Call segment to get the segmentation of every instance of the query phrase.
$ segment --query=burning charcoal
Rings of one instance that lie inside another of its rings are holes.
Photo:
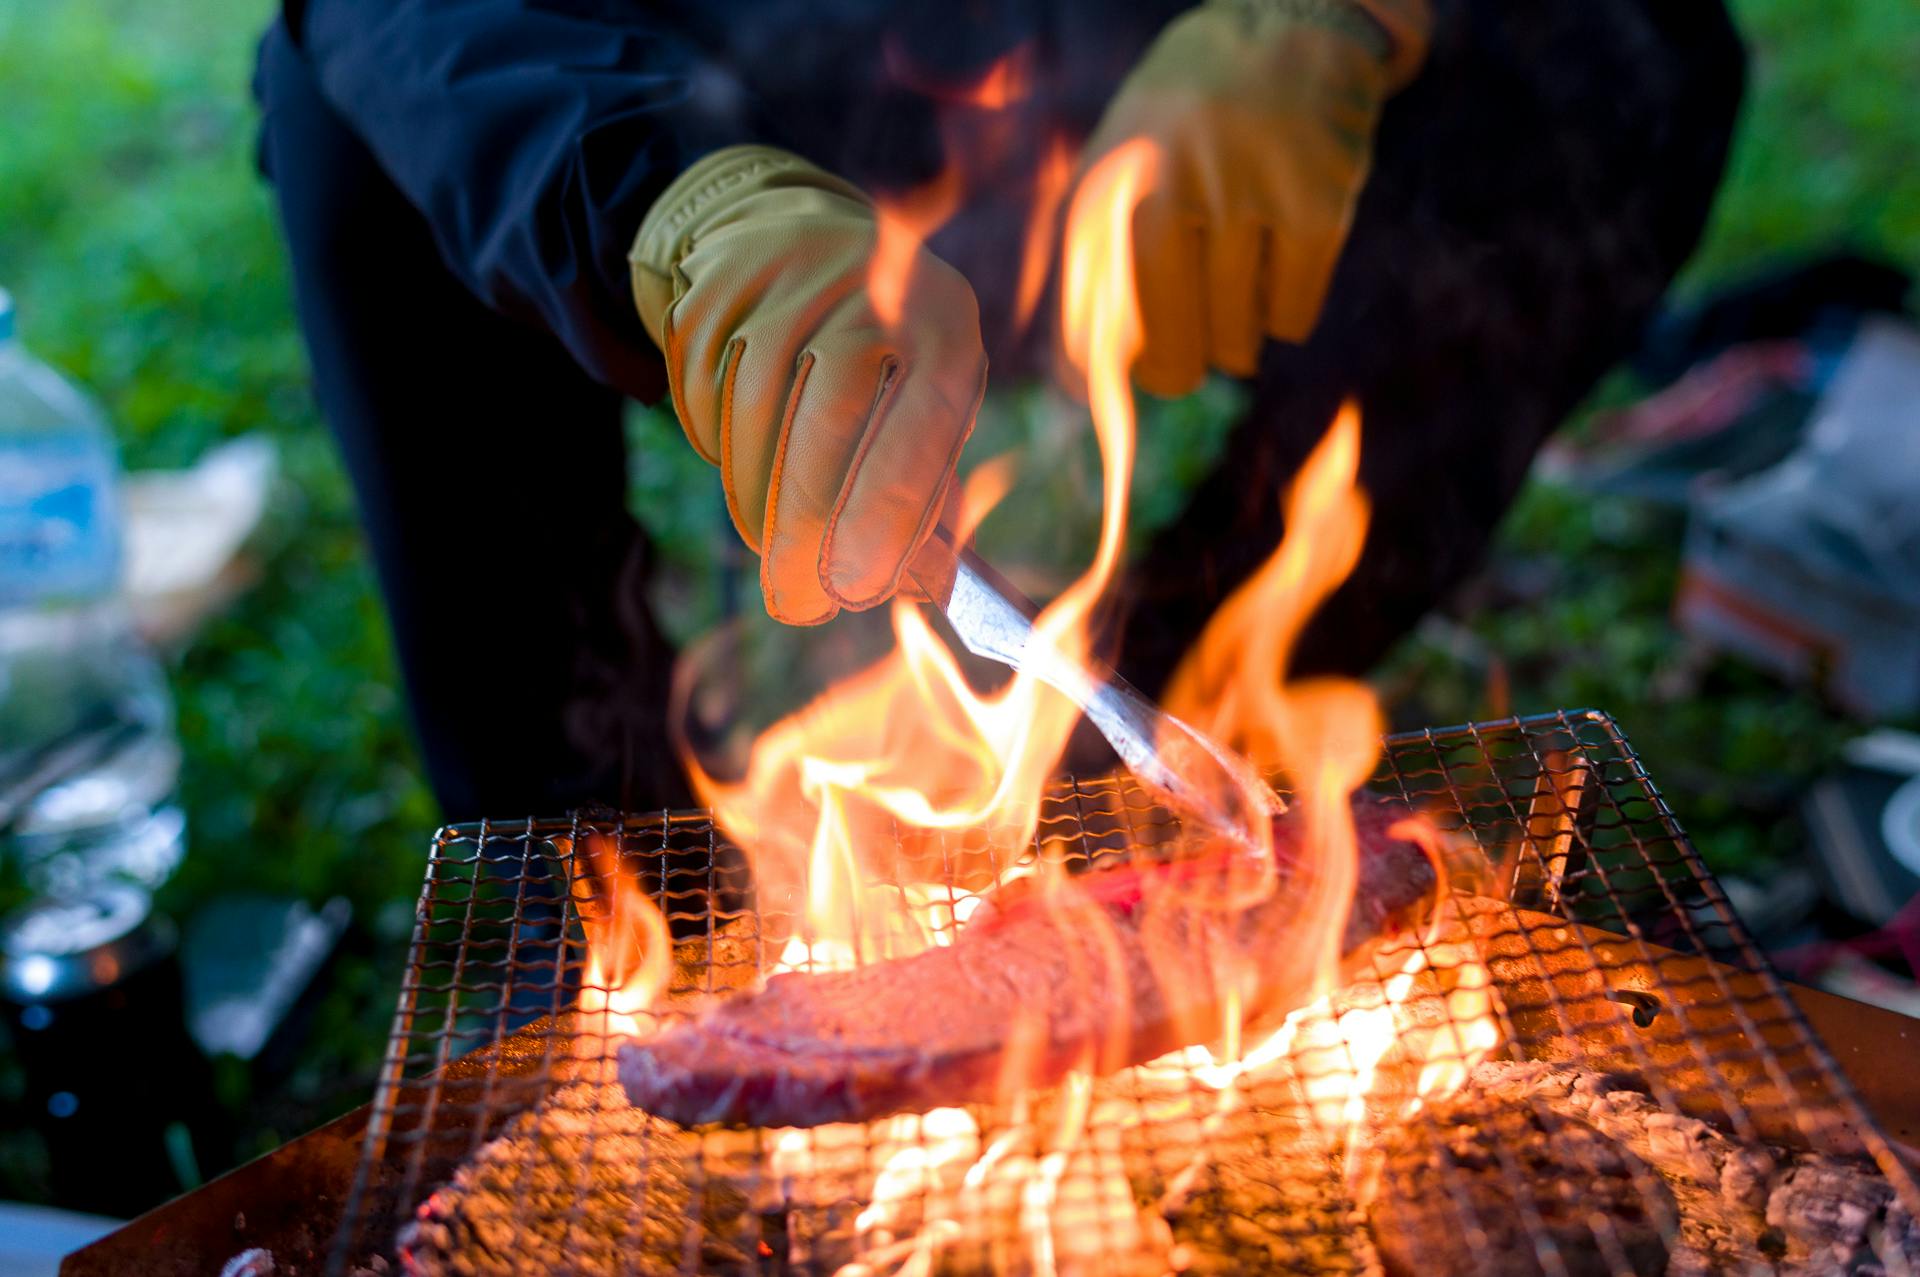
[[[583,1275],[746,1272],[753,1266],[731,1239],[738,1234],[746,1200],[730,1185],[701,1177],[692,1137],[629,1106],[617,1087],[581,1084],[557,1090],[545,1103],[517,1118],[423,1203],[398,1238],[403,1267],[408,1273],[454,1277],[531,1277],[561,1271]]]
[[[1280,1123],[1300,1129],[1301,1137],[1291,1141],[1281,1138],[1228,1148],[1209,1161],[1196,1188],[1168,1213],[1176,1241],[1185,1251],[1186,1271],[1200,1277],[1218,1274],[1360,1272],[1368,1269],[1369,1244],[1346,1195],[1341,1161],[1295,1116]]]
[[[1484,1090],[1502,1093],[1514,1088],[1562,1117],[1588,1123],[1659,1173],[1678,1210],[1678,1235],[1671,1238],[1670,1276],[1750,1269],[1762,1256],[1763,1212],[1777,1161],[1768,1150],[1736,1142],[1706,1123],[1670,1113],[1640,1089],[1639,1079],[1532,1062],[1488,1061],[1475,1070],[1475,1082]]]
[[[1785,1236],[1787,1265],[1812,1271],[1847,1271],[1866,1258],[1869,1231],[1885,1214],[1893,1196],[1890,1186],[1879,1175],[1821,1157],[1809,1157],[1790,1168],[1774,1187],[1766,1208],[1767,1223]]]
[[[762,926],[771,926],[770,921],[737,916],[719,923],[709,935],[679,940],[674,945],[674,972],[667,989],[670,995],[711,992],[734,992],[758,985],[762,967],[779,948],[779,937],[762,934]]]
[[[1727,1206],[1763,1214],[1769,1191],[1771,1178],[1775,1170],[1775,1161],[1766,1151],[1745,1146],[1731,1148],[1721,1169],[1721,1198]]]
[[[1384,1172],[1371,1214],[1374,1236],[1387,1272],[1407,1277],[1438,1271],[1532,1274],[1556,1270],[1545,1255],[1555,1251],[1568,1277],[1610,1277],[1621,1272],[1665,1274],[1670,1256],[1666,1238],[1674,1229],[1675,1203],[1658,1176],[1636,1156],[1592,1126],[1525,1103],[1503,1102],[1469,1089],[1383,1140]]]

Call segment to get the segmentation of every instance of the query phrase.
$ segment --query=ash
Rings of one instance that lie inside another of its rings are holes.
[[[1075,1272],[1293,1273],[1350,1272],[1403,1277],[1416,1273],[1727,1275],[1902,1277],[1920,1272],[1920,1226],[1871,1166],[1739,1141],[1703,1121],[1675,1115],[1623,1078],[1536,1062],[1485,1061],[1467,1088],[1375,1141],[1370,1210],[1355,1208],[1347,1170],[1296,1103],[1258,1087],[1225,1131],[1142,1125],[1103,1142],[1143,1213],[1162,1221],[1160,1254],[1084,1255]],[[425,1202],[398,1238],[403,1270],[421,1274],[829,1273],[866,1260],[848,1223],[859,1210],[857,1175],[769,1204],[765,1168],[751,1159],[712,1157],[715,1132],[693,1133],[630,1107],[618,1087],[573,1083],[514,1121]],[[1024,1271],[1015,1220],[971,1219],[968,1242],[939,1252],[938,1272]],[[1113,1096],[1129,1086],[1125,1073],[1096,1088]],[[1194,1175],[1196,1146],[1211,1154]]]
[[[1377,1238],[1416,1242],[1401,1253],[1423,1255],[1426,1270],[1537,1273],[1541,1235],[1554,1242],[1570,1277],[1618,1270],[1692,1277],[1709,1273],[1856,1274],[1864,1277],[1920,1271],[1920,1234],[1878,1170],[1830,1157],[1740,1142],[1706,1122],[1671,1114],[1627,1079],[1533,1062],[1487,1062],[1475,1068],[1475,1085],[1396,1134],[1384,1191],[1373,1217]],[[1471,1197],[1499,1260],[1458,1254],[1468,1229],[1441,1227],[1435,1198],[1448,1189]],[[1405,1227],[1403,1218],[1424,1216],[1431,1227]],[[1501,1229],[1520,1229],[1520,1237],[1500,1237]],[[1389,1271],[1413,1271],[1410,1265],[1389,1263]]]

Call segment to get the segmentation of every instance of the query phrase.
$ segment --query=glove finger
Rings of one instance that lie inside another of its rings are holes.
[[[770,615],[789,624],[816,624],[830,619],[840,608],[822,585],[823,552],[829,526],[895,360],[872,329],[816,340],[800,358],[793,391],[770,470],[770,493],[762,555],[761,585]]]
[[[685,297],[665,314],[663,336],[668,385],[675,413],[690,444],[703,459],[714,465],[721,464],[724,415],[722,410],[733,360],[739,353],[732,349],[734,338],[730,330],[716,325],[701,325],[688,319],[701,313],[697,306],[687,306]]]
[[[827,322],[827,316],[858,283],[858,276],[821,287],[821,262],[787,250],[781,242],[743,226],[725,226],[707,235],[681,266],[688,288],[666,314],[663,336],[674,403],[690,441],[708,462],[727,467],[727,435],[733,422],[764,428],[764,455],[745,459],[736,472],[756,471],[763,480],[757,487],[764,498],[764,477],[802,343]],[[837,243],[832,227],[821,225],[813,242],[827,252]],[[744,339],[750,346],[743,359],[735,345]],[[751,520],[757,529],[763,517],[756,511]]]
[[[857,611],[877,605],[896,592],[904,569],[937,520],[962,449],[971,432],[986,385],[987,361],[976,334],[969,349],[930,352],[918,365],[898,368],[880,397],[877,412],[857,454],[823,546],[821,574],[828,592],[839,602]]]
[[[1204,381],[1206,316],[1201,295],[1204,277],[1198,225],[1167,200],[1150,196],[1137,207],[1133,221],[1135,285],[1141,312],[1144,343],[1134,362],[1133,378],[1145,391],[1171,399],[1191,392]]]
[[[1324,235],[1296,224],[1288,227],[1287,233],[1272,236],[1265,320],[1266,331],[1271,337],[1288,342],[1304,342],[1312,331],[1322,310],[1338,253],[1338,241],[1329,245]]]
[[[1256,223],[1245,221],[1217,221],[1210,228],[1204,244],[1207,286],[1209,352],[1211,365],[1238,377],[1251,377],[1256,370],[1265,335],[1264,317],[1260,309],[1263,230]]]
[[[1284,224],[1276,229],[1270,249],[1266,322],[1269,334],[1284,341],[1303,342],[1317,323],[1348,233],[1366,171],[1364,156],[1356,156],[1351,141],[1322,135],[1316,141],[1303,139],[1293,156],[1298,182],[1269,192],[1269,207],[1281,210]]]
[[[719,464],[729,515],[748,547],[764,554],[766,529],[771,517],[770,498],[781,434],[801,368],[789,344],[762,333],[752,339],[736,338],[728,347],[715,381],[721,422]]]

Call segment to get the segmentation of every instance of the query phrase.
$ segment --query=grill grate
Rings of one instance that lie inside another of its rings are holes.
[[[588,836],[615,837],[623,863],[646,881],[677,933],[670,1004],[748,983],[775,958],[792,927],[794,901],[751,900],[738,853],[699,812],[461,825],[436,834],[381,1085],[332,1272],[391,1254],[417,1217],[401,1259],[425,1271],[787,1272],[889,1271],[936,1234],[938,1271],[1030,1267],[1039,1235],[1063,1271],[1362,1271],[1419,1262],[1434,1271],[1658,1271],[1684,1250],[1716,1263],[1763,1263],[1821,1240],[1767,1225],[1768,1187],[1790,1177],[1759,1150],[1769,1145],[1849,1184],[1877,1219],[1890,1190],[1911,1211],[1915,1186],[1746,935],[1616,724],[1587,710],[1391,736],[1377,780],[1477,844],[1511,881],[1512,907],[1475,911],[1472,924],[1494,977],[1502,1047],[1463,1093],[1381,1133],[1363,1155],[1342,1159],[1310,1102],[1315,1077],[1350,1066],[1344,1048],[1298,1033],[1287,1065],[1247,1081],[1229,1106],[1192,1066],[1139,1069],[1040,1099],[1023,1124],[982,1108],[805,1132],[683,1131],[630,1110],[589,1059],[600,1029],[570,1015],[587,956],[576,905]],[[1124,778],[1063,781],[1049,796],[1038,835],[1093,861],[1168,842],[1178,827]],[[1029,850],[975,830],[934,845],[941,863],[998,871]],[[1087,1115],[1069,1147],[1040,1144],[1072,1105]],[[1435,987],[1418,1011],[1442,1030],[1453,1003]],[[1354,1202],[1400,1198],[1367,1228]],[[960,1176],[989,1147],[995,1150],[971,1187]],[[1480,1129],[1478,1152],[1458,1146],[1467,1125]],[[1385,976],[1405,953],[1378,958]]]

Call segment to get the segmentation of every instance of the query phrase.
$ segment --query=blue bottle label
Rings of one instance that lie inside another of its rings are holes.
[[[110,461],[92,439],[70,435],[65,437],[0,440],[0,606],[24,604],[47,598],[96,595],[112,589],[118,559],[116,537],[107,495],[111,477]]]

